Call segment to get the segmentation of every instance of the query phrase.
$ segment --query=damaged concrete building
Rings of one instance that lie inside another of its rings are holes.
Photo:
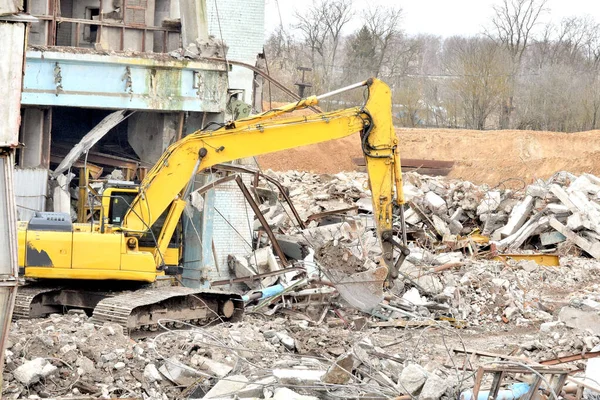
[[[20,141],[24,145],[17,152],[15,178],[19,220],[28,220],[37,211],[53,211],[52,188],[56,183],[48,185],[49,175],[77,143],[106,117],[118,110],[123,110],[116,124],[94,147],[65,171],[75,175],[71,188],[79,186],[78,193],[85,194],[90,180],[120,170],[111,179],[139,181],[171,143],[213,122],[222,122],[227,118],[248,114],[254,101],[254,71],[240,66],[226,65],[225,59],[255,65],[261,54],[264,40],[264,2],[255,0],[243,2],[243,6],[232,0],[209,2],[202,0],[26,0],[23,10],[37,18],[29,30],[22,98]],[[213,194],[218,202],[236,202],[241,197],[225,186]],[[77,221],[84,222],[94,217],[94,205],[82,203],[77,211]],[[225,221],[215,220],[214,227],[216,232]],[[201,215],[195,211],[194,218],[199,224]],[[212,223],[204,228],[214,229]],[[189,246],[194,253],[200,251]]]

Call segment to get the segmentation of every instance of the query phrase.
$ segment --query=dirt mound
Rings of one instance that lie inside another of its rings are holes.
[[[449,177],[470,180],[479,184],[486,183],[493,186],[505,183],[509,186],[521,186],[522,182],[529,183],[538,178],[547,178],[559,170],[567,170],[577,174],[585,172],[600,174],[600,130],[571,133],[508,130],[494,131],[454,130],[448,129],[396,129],[400,142],[401,156],[406,158],[454,161],[455,165]],[[357,169],[352,159],[362,156],[360,148],[358,133],[347,138],[260,156],[259,161],[262,167],[280,171],[293,169],[321,173],[333,173]]]

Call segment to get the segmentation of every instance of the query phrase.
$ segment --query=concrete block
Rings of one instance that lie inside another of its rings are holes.
[[[447,209],[447,205],[443,198],[435,193],[430,191],[425,196],[424,200],[427,207],[434,213],[440,215],[446,213]]]
[[[41,378],[46,377],[53,373],[58,369],[44,358],[36,358],[25,363],[13,371],[14,378],[24,385],[28,386],[38,382]]]
[[[411,208],[409,206],[405,211],[405,220],[406,224],[415,225],[422,221],[421,220],[420,216]]]
[[[572,307],[566,306],[561,309],[558,317],[560,321],[564,322],[567,326],[575,329],[579,329],[583,331],[588,329],[596,335],[600,335],[600,314],[596,311],[587,311]]]
[[[561,187],[559,185],[553,184],[554,185],[550,185],[550,191],[572,212],[577,211],[577,208],[569,198],[569,196],[565,190]]]
[[[508,222],[502,230],[501,235],[502,238],[507,237],[515,233],[524,224],[532,210],[533,206],[533,197],[529,194],[525,199],[516,205],[512,210],[510,214]]]
[[[546,205],[546,209],[551,213],[557,215],[562,215],[567,214],[571,211],[569,209],[566,205],[562,204],[553,203]]]
[[[442,236],[450,235],[451,233],[449,228],[445,221],[438,216],[434,214],[431,217],[435,228],[438,233]]]
[[[289,350],[293,351],[295,348],[295,340],[284,332],[278,332],[276,335],[283,345]]]
[[[419,396],[419,400],[439,400],[449,387],[447,381],[434,374],[430,374],[425,383]]]
[[[424,385],[427,379],[428,375],[427,371],[424,368],[417,364],[411,364],[404,368],[399,378],[399,386],[402,392],[406,392],[411,395],[418,394],[421,389]]]
[[[200,370],[209,374],[216,377],[221,378],[225,377],[232,371],[233,367],[223,363],[218,362],[206,357],[197,354],[191,357],[190,362]]]
[[[483,199],[477,208],[477,215],[480,215],[492,212],[497,210],[501,202],[501,193],[498,191],[490,191],[485,194]]]

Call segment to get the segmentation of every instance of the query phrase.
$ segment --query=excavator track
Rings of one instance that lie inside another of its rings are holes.
[[[54,292],[58,292],[63,288],[55,286],[19,286],[16,293],[15,306],[13,312],[13,320],[22,319],[27,319],[41,317],[52,312],[51,310],[45,309],[40,300],[42,296],[51,294]]]
[[[123,292],[78,289],[68,286],[57,286],[29,284],[18,288],[13,316],[15,320],[22,319],[41,318],[53,313],[60,313],[72,308],[87,309],[92,315],[90,322],[100,326],[107,322],[115,323],[121,326],[124,334],[139,337],[150,336],[162,328],[178,328],[186,325],[203,324],[213,320],[235,322],[241,320],[244,312],[244,303],[240,295],[228,292],[206,289],[195,289],[178,286],[153,287]]]
[[[240,295],[234,293],[205,289],[195,289],[175,286],[159,288],[143,289],[110,297],[100,301],[94,310],[91,320],[94,324],[99,325],[109,322],[116,323],[122,327],[124,334],[132,336],[147,336],[164,327],[171,327],[178,328],[185,324],[198,324],[213,320],[227,321],[234,322],[241,320],[244,310],[244,304]]]

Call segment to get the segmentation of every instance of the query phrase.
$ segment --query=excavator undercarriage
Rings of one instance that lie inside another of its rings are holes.
[[[164,328],[180,328],[196,325],[205,325],[213,321],[224,322],[235,322],[241,320],[244,312],[244,304],[241,296],[235,293],[205,289],[195,289],[178,286],[167,286],[157,287],[153,284],[136,290],[120,291],[85,288],[78,282],[78,288],[70,287],[69,282],[54,285],[30,283],[19,288],[13,315],[13,319],[26,319],[43,317],[53,313],[62,313],[70,309],[83,309],[91,317],[90,322],[100,326],[107,322],[121,325],[124,334],[134,337],[150,336],[155,332]]]

